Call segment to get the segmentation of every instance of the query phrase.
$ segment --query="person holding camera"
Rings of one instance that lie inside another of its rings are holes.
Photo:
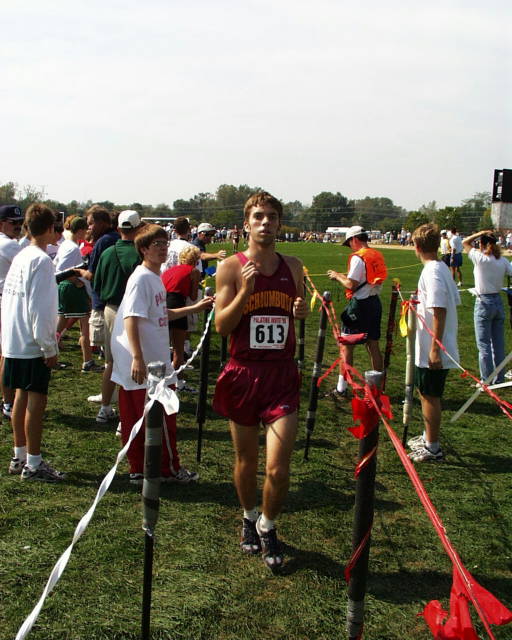
[[[512,275],[512,265],[508,260],[501,256],[501,250],[497,242],[496,236],[492,230],[483,230],[469,236],[463,240],[463,247],[474,267],[474,271],[476,300],[474,310],[474,320],[475,336],[478,350],[480,375],[482,380],[486,380],[505,357],[505,312],[501,295],[504,277]],[[501,370],[496,377],[495,383],[504,382],[505,371]],[[479,249],[473,247],[472,242],[479,240]]]

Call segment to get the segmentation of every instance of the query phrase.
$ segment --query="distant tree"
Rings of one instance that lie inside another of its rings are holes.
[[[169,206],[165,203],[162,203],[157,205],[153,208],[152,217],[161,218],[167,218],[172,217],[172,212]]]
[[[283,204],[283,221],[287,221],[289,223],[295,223],[297,218],[304,212],[304,205],[299,201],[294,201],[292,202],[288,202]]]
[[[418,227],[431,221],[426,213],[418,211],[412,211],[408,214],[404,224],[405,229],[412,232]]]
[[[348,199],[339,192],[334,193],[325,191],[313,196],[312,203],[308,211],[308,215],[310,220],[313,225],[313,230],[320,231],[324,231],[329,226],[340,226],[345,222],[351,219],[353,211]]]
[[[379,230],[383,232],[389,231],[396,232],[400,232],[404,221],[398,218],[394,217],[386,217],[377,222],[374,228]]]
[[[481,230],[494,229],[494,224],[491,217],[491,210],[490,208],[485,211],[480,219],[478,226],[478,230]]]
[[[135,202],[131,204],[126,208],[129,208],[130,210],[134,210],[140,213],[142,213],[144,210],[144,205],[141,204],[137,202]]]
[[[113,202],[106,200],[105,201],[97,202],[97,204],[105,208],[109,211],[114,211],[115,207],[115,205]]]
[[[21,209],[24,210],[31,204],[35,202],[42,202],[45,198],[44,194],[44,190],[37,189],[35,186],[29,185],[25,185],[22,189],[18,191],[18,203]]]
[[[383,218],[396,219],[398,224],[402,227],[402,219],[406,217],[406,212],[402,207],[395,205],[391,199],[387,197],[367,197],[363,199],[353,200],[354,211],[353,222],[359,224],[367,228],[375,228]]]
[[[0,186],[0,205],[9,204],[13,204],[17,203],[17,196],[16,198],[17,190],[17,185],[13,182],[8,182]]]
[[[448,206],[436,211],[432,220],[442,229],[447,230],[454,228],[460,229],[462,225],[462,213],[460,207]]]

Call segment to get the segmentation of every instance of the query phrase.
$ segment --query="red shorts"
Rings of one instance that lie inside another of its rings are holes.
[[[217,381],[213,403],[213,408],[216,412],[238,424],[246,426],[258,425],[259,423],[270,424],[282,417],[293,413],[298,410],[300,395],[300,375],[296,364],[294,360],[258,362],[247,362],[241,363],[232,359],[226,364]]]

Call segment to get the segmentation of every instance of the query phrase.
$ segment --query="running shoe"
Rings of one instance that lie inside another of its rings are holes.
[[[195,472],[189,470],[182,466],[179,471],[174,475],[167,476],[162,478],[162,482],[175,482],[181,484],[188,484],[191,482],[196,482],[199,478],[199,473]]]
[[[258,534],[256,527],[256,522],[244,517],[243,521],[240,544],[241,550],[246,553],[251,554],[256,554],[261,552],[261,546],[260,537]]]
[[[66,474],[52,468],[49,464],[42,460],[38,467],[34,469],[25,464],[25,465],[21,473],[21,480],[32,480],[53,483],[57,483],[66,479]]]
[[[13,457],[10,462],[9,466],[8,473],[14,475],[19,475],[21,474],[26,463],[26,459],[22,459],[16,458]]]
[[[129,481],[130,483],[135,485],[142,486],[144,478],[144,475],[141,473],[130,473],[129,476]]]
[[[2,412],[4,416],[10,419],[12,415],[13,404],[4,402],[2,404]]]
[[[91,360],[87,362],[84,362],[81,369],[82,373],[96,372],[100,372],[104,371],[104,366],[100,365],[99,365],[93,360]]]
[[[177,391],[178,393],[182,392],[186,393],[197,394],[198,390],[194,387],[186,383],[185,383],[178,387]]]
[[[438,462],[443,461],[444,457],[441,447],[436,453],[432,452],[428,447],[424,446],[414,450],[409,454],[409,458],[414,462]]]
[[[112,407],[110,410],[106,410],[102,405],[96,417],[96,422],[101,424],[105,424],[109,422],[118,418],[116,411]]]
[[[407,441],[407,446],[413,450],[424,448],[426,446],[426,442],[422,434],[419,435],[411,438]]]
[[[283,553],[281,544],[277,537],[277,532],[275,528],[273,528],[266,532],[261,531],[258,526],[259,519],[256,524],[256,528],[261,542],[262,556],[264,563],[271,571],[275,571],[281,569],[283,565]]]

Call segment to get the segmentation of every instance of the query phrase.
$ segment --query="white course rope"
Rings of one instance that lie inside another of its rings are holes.
[[[176,375],[179,375],[186,367],[188,365],[194,360],[200,351],[205,338],[214,313],[215,305],[213,305],[205,324],[205,328],[198,344],[196,348],[193,352],[188,360],[176,371]]]
[[[27,636],[35,622],[41,610],[46,598],[59,580],[68,562],[74,546],[83,534],[89,523],[99,502],[110,486],[115,475],[117,468],[140,429],[144,419],[156,400],[162,404],[167,414],[177,413],[179,409],[179,400],[174,390],[169,387],[170,384],[175,384],[177,380],[176,374],[160,379],[148,374],[148,392],[149,400],[145,406],[143,415],[133,427],[127,442],[119,452],[114,465],[106,475],[100,485],[93,503],[87,512],[78,523],[73,536],[72,542],[60,557],[52,570],[44,590],[37,604],[21,626],[14,640],[22,640]]]

